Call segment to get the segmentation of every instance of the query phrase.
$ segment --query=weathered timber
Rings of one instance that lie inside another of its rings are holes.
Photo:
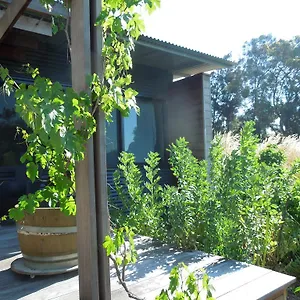
[[[94,158],[95,164],[94,168],[95,182],[96,218],[97,233],[98,259],[99,296],[101,300],[111,300],[110,281],[109,259],[106,254],[104,247],[102,246],[106,236],[109,235],[109,220],[108,203],[107,180],[106,147],[106,125],[104,112],[99,107],[95,112],[95,116],[97,127],[97,129],[93,137],[94,143]],[[100,14],[102,9],[102,1],[90,0],[90,13],[91,18],[90,22],[91,34],[91,73],[96,73],[102,80],[103,76],[103,68],[104,64],[102,54],[102,41],[103,43],[102,28],[99,26],[95,26],[96,20]]]
[[[77,225],[78,229],[77,234],[78,259],[79,273],[79,283],[80,299],[85,300],[99,300],[99,280],[97,246],[96,202],[95,195],[95,181],[94,166],[93,139],[89,139],[86,146],[85,159],[76,164],[76,194],[77,216]],[[86,76],[91,73],[90,11],[89,1],[79,0],[73,0],[71,3],[71,33],[72,47],[71,51],[72,65],[72,86],[77,92],[87,90],[86,80]]]
[[[286,288],[294,282],[295,278],[263,268],[231,260],[227,260],[219,256],[210,255],[200,251],[182,251],[168,245],[162,245],[149,238],[141,237],[135,239],[136,247],[139,257],[137,264],[128,267],[126,278],[130,291],[147,300],[153,300],[160,292],[162,288],[167,288],[169,281],[169,271],[180,262],[186,263],[191,271],[201,268],[205,268],[215,289],[214,296],[217,300],[253,300],[257,299],[272,300],[286,300]],[[15,274],[9,269],[11,261],[20,256],[18,249],[16,231],[14,227],[0,227],[0,299],[13,300],[17,299],[28,300],[44,299],[59,300],[79,300],[78,276],[77,272],[48,277],[37,277],[33,279]],[[129,299],[117,280],[115,270],[111,267],[110,271],[111,281],[112,300],[124,300]]]
[[[31,1],[32,0],[13,0],[11,4],[10,3],[4,14],[1,18],[0,21],[0,42],[1,42],[9,30],[11,28],[12,28],[22,14],[28,6]]]
[[[43,16],[60,15],[66,17],[67,15],[67,11],[64,6],[60,3],[58,2],[54,5],[53,6],[51,11],[48,11],[40,2],[40,0],[32,0],[28,7],[27,6],[27,11],[29,12]],[[7,6],[8,6],[14,1],[12,0],[0,0],[0,3],[4,4]]]
[[[105,126],[103,114],[97,111],[96,119],[97,121],[97,133],[87,142],[85,154],[85,159],[76,165],[76,192],[78,239],[79,287],[80,299],[85,300],[110,300],[110,289],[109,266],[108,259],[105,255],[102,245],[104,238],[109,232],[106,183],[106,165]],[[96,17],[101,13],[101,1],[92,0],[88,1],[80,0],[73,0],[71,3],[71,10],[72,14],[71,23],[71,33],[72,47],[71,51],[72,63],[72,85],[75,90],[80,91],[87,89],[86,82],[86,76],[95,72],[102,78],[102,62],[101,64],[102,42],[101,29],[95,28]]]

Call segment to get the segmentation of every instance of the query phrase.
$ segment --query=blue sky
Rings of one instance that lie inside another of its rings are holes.
[[[146,30],[147,35],[161,39],[197,50],[221,57],[232,51],[235,60],[240,56],[244,42],[261,35],[270,33],[278,38],[289,39],[296,35],[300,35],[300,0],[253,0],[249,1],[243,0],[162,0],[161,8],[149,16],[145,16]]]

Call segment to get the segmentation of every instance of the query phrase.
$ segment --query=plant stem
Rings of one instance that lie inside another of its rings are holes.
[[[111,255],[109,255],[109,257],[112,261],[114,265],[118,279],[120,283],[126,292],[129,297],[133,299],[140,300],[145,300],[142,298],[140,298],[131,292],[129,290],[126,283],[122,278],[121,271],[120,273],[119,267],[115,258]]]

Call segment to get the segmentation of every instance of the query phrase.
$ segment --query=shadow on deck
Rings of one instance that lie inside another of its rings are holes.
[[[180,262],[184,262],[192,272],[204,268],[211,278],[216,291],[214,295],[217,299],[224,300],[231,299],[276,299],[273,295],[284,294],[285,288],[295,281],[293,277],[274,272],[270,270],[231,260],[226,260],[219,256],[214,256],[198,251],[182,251],[160,243],[146,237],[138,237],[135,242],[139,257],[138,262],[134,265],[128,267],[127,273],[127,284],[132,292],[146,299],[154,299],[160,292],[162,288],[166,288],[169,283],[169,271]],[[14,226],[1,226],[0,231],[0,299],[7,300],[25,299],[72,300],[79,299],[78,288],[78,276],[76,272],[53,276],[36,277],[32,279],[28,276],[15,274],[10,268],[11,262],[21,256],[18,244],[16,231]],[[128,298],[123,289],[117,281],[115,271],[111,267],[111,287],[113,300],[124,300]]]

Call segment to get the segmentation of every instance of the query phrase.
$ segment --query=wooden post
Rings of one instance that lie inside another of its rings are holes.
[[[95,137],[91,138],[86,145],[85,159],[76,165],[76,192],[77,214],[77,228],[78,232],[77,237],[79,269],[79,289],[80,299],[85,300],[110,300],[109,270],[108,259],[104,255],[102,248],[103,237],[108,233],[107,195],[106,191],[105,140],[103,135],[105,131],[103,125],[105,120],[100,116],[97,121],[102,121],[98,126],[98,132]],[[71,0],[71,26],[72,84],[74,89],[78,91],[86,90],[86,75],[92,74],[91,59],[91,45],[98,59],[101,59],[101,33],[98,39],[99,33],[93,26],[95,16],[91,17],[91,12],[96,6],[98,11],[102,9],[95,4],[102,1]],[[102,68],[93,66],[93,71],[97,72],[101,78]],[[94,141],[100,145],[94,145]],[[95,150],[100,153],[94,153]]]
[[[106,145],[106,140],[105,129],[106,125],[104,112],[99,109],[97,109],[95,116],[97,123],[97,130],[94,136],[94,149],[95,171],[96,193],[96,213],[97,223],[98,253],[99,274],[98,275],[101,280],[99,281],[100,295],[101,300],[111,300],[109,260],[105,250],[102,246],[105,236],[109,234],[109,221],[107,183]],[[103,68],[104,64],[102,54],[103,39],[102,32],[102,28],[94,25],[102,9],[102,1],[96,0],[90,0],[91,24],[91,56],[92,68],[91,66],[92,73],[96,73],[103,79]]]
[[[0,42],[4,37],[11,27],[12,28],[22,14],[30,3],[32,1],[30,0],[13,0],[8,6],[4,14],[0,20]]]

